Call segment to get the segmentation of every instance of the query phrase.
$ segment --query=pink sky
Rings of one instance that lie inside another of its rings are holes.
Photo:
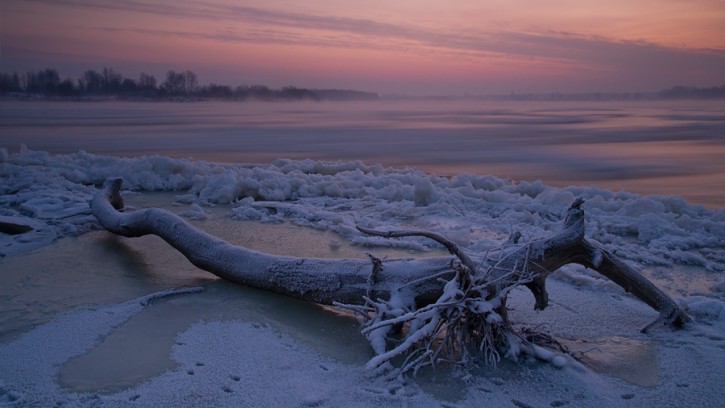
[[[7,72],[57,67],[62,76],[79,77],[84,70],[111,67],[133,79],[143,71],[161,78],[168,69],[196,71],[201,83],[285,85],[316,88],[352,88],[379,92],[419,95],[442,94],[487,94],[517,92],[599,92],[654,91],[677,85],[714,86],[725,84],[725,2],[721,0],[546,0],[396,0],[329,0],[203,1],[173,0],[2,0],[0,71]]]

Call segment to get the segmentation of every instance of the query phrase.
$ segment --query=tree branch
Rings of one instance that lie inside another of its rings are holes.
[[[133,237],[151,234],[158,235],[183,254],[196,266],[230,281],[323,304],[343,303],[362,304],[367,293],[371,290],[382,297],[388,297],[401,287],[414,283],[417,304],[431,304],[440,297],[443,287],[441,283],[428,277],[442,275],[449,279],[457,273],[451,268],[453,257],[442,257],[381,260],[379,266],[374,266],[374,279],[370,279],[370,261],[361,259],[325,259],[279,256],[259,252],[233,245],[199,230],[171,212],[154,208],[131,212],[119,212],[123,205],[120,193],[122,179],[110,179],[91,201],[92,211],[101,224],[109,231],[122,236]],[[544,309],[548,303],[545,281],[549,274],[566,264],[577,263],[599,272],[658,311],[663,322],[680,326],[690,319],[673,300],[633,268],[600,245],[584,239],[584,213],[581,208],[582,200],[577,200],[568,211],[561,231],[550,238],[522,244],[507,243],[498,257],[484,260],[486,291],[492,296],[524,278],[536,301],[536,309]],[[453,242],[433,232],[409,231],[382,232],[361,228],[363,232],[384,236],[402,236],[415,235],[428,237],[444,245],[473,274],[477,269],[471,258]]]
[[[389,231],[381,231],[367,228],[360,226],[356,226],[357,229],[365,234],[387,238],[394,238],[410,236],[422,236],[433,240],[444,246],[450,253],[458,258],[462,264],[468,268],[471,273],[475,273],[477,269],[473,261],[457,244],[438,234],[428,231],[411,230]]]

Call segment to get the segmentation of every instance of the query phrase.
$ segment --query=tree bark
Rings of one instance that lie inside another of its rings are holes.
[[[135,237],[150,234],[159,236],[179,251],[198,267],[230,281],[322,304],[344,303],[351,304],[363,304],[365,296],[388,298],[396,290],[404,286],[412,286],[419,304],[432,303],[441,296],[443,285],[438,281],[429,277],[437,275],[449,279],[455,275],[453,263],[460,263],[469,269],[478,265],[484,266],[489,293],[497,292],[516,281],[525,273],[533,273],[533,279],[527,285],[534,295],[536,309],[544,309],[548,303],[545,281],[548,275],[566,264],[577,263],[599,272],[658,311],[662,322],[679,326],[689,321],[689,317],[679,307],[677,303],[633,268],[599,244],[584,238],[584,213],[579,199],[569,210],[561,231],[547,239],[517,245],[511,239],[496,258],[460,256],[462,250],[446,240],[448,249],[457,256],[384,260],[346,259],[325,259],[271,255],[236,246],[199,230],[171,212],[154,208],[130,212],[121,212],[123,201],[120,194],[122,179],[110,179],[91,200],[92,212],[104,228],[113,233],[128,237]],[[391,236],[405,234],[400,232],[388,232]],[[429,232],[429,236],[441,237]],[[375,272],[374,280],[369,278]]]

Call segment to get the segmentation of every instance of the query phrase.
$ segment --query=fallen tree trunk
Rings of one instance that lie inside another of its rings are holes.
[[[370,261],[362,259],[328,259],[306,258],[271,255],[232,245],[225,241],[205,233],[169,211],[154,208],[130,212],[118,212],[124,206],[119,192],[122,182],[119,178],[106,183],[105,188],[95,195],[91,202],[92,211],[103,227],[109,231],[122,236],[135,237],[152,234],[159,236],[184,255],[194,265],[229,281],[322,304],[330,304],[334,302],[359,303],[368,291],[368,280],[372,267]],[[436,275],[454,275],[450,266],[453,257],[435,257],[420,259],[399,259],[383,261],[385,273],[379,275],[372,289],[374,296],[388,296],[395,289],[410,282]],[[417,290],[422,302],[434,300],[439,294],[441,285],[423,282]]]
[[[519,244],[515,235],[501,249],[473,257],[446,239],[432,232],[410,231],[384,232],[362,229],[366,233],[390,237],[413,235],[426,236],[443,244],[454,256],[384,260],[344,259],[325,259],[279,256],[259,252],[233,245],[199,230],[171,212],[155,208],[122,213],[123,201],[120,195],[122,179],[112,179],[92,198],[91,207],[94,215],[109,232],[128,237],[152,234],[159,236],[183,254],[196,266],[230,281],[322,304],[336,304],[371,305],[371,299],[389,299],[402,288],[410,288],[418,306],[440,302],[445,290],[440,278],[445,281],[456,280],[458,286],[473,290],[483,300],[499,299],[496,308],[505,319],[505,294],[516,285],[526,285],[536,298],[535,309],[545,309],[548,303],[545,281],[550,274],[566,264],[575,263],[597,271],[660,312],[660,319],[643,329],[648,329],[658,322],[680,326],[689,321],[688,317],[673,300],[633,268],[600,245],[584,238],[584,213],[579,199],[570,207],[561,230],[550,238]]]

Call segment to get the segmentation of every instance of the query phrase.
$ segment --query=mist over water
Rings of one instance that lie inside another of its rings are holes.
[[[723,101],[615,101],[569,102],[465,101],[297,102],[269,103],[229,102],[4,102],[0,119],[1,146],[15,152],[22,143],[31,149],[63,154],[83,150],[93,153],[132,156],[157,154],[219,162],[262,163],[281,158],[325,160],[356,160],[396,167],[412,166],[444,176],[462,173],[490,174],[504,178],[542,182],[556,186],[580,184],[647,194],[673,194],[710,207],[725,207],[725,195],[721,186],[725,178],[725,108]]]

